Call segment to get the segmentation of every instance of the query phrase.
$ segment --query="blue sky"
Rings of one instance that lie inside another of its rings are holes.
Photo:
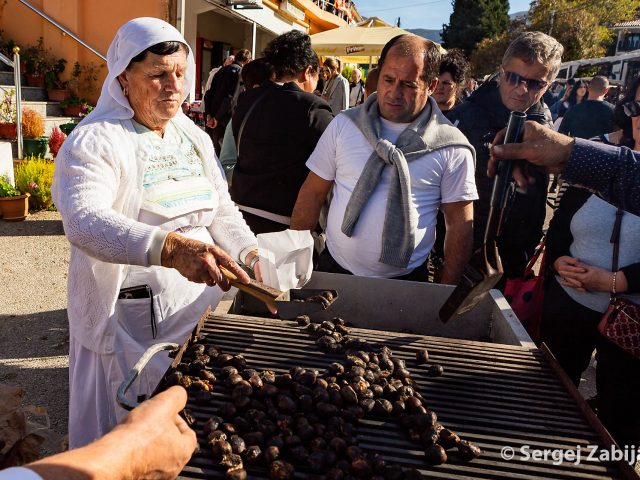
[[[360,14],[366,17],[377,16],[394,25],[400,15],[402,28],[415,28],[440,29],[444,23],[448,23],[453,9],[451,0],[353,0]],[[510,13],[526,10],[529,10],[530,0],[510,0]]]

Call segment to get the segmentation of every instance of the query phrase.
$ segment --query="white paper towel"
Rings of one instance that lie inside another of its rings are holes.
[[[294,288],[301,288],[310,280],[313,266],[312,259],[314,244],[310,231],[286,230],[285,231],[262,234],[257,235],[260,265],[264,283],[274,288],[285,291]]]

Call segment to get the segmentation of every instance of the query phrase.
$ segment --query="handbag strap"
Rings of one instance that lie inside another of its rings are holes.
[[[533,268],[540,257],[542,255],[540,270],[540,272],[544,272],[546,260],[546,235],[543,235],[531,258],[527,264],[524,271],[525,276],[534,269]]]
[[[253,111],[258,103],[265,97],[268,92],[269,91],[265,89],[261,94],[254,102],[247,111],[243,119],[239,129],[238,136],[236,140],[236,144],[237,158],[239,158],[240,154],[240,146],[242,134],[245,126],[250,115]]]
[[[610,243],[613,243],[612,268],[612,272],[616,272],[618,270],[619,250],[620,234],[622,217],[624,212],[621,208],[617,208],[616,215],[613,229],[612,234],[610,239]],[[616,294],[612,292],[610,296],[612,300],[616,298]]]

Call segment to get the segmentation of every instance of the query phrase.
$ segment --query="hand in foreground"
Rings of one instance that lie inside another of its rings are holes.
[[[186,405],[187,395],[183,387],[174,386],[142,404],[128,415],[110,434],[116,438],[121,437],[115,446],[121,449],[129,447],[129,465],[131,469],[131,474],[129,478],[142,478],[175,479],[197,448],[197,442],[195,433],[178,414]]]
[[[533,121],[525,121],[522,143],[502,144],[507,129],[498,132],[494,139],[490,151],[490,157],[487,174],[491,177],[495,175],[498,160],[525,160],[536,166],[543,167],[550,173],[561,173],[566,166],[574,143],[574,139],[556,132]],[[534,180],[519,163],[515,163],[512,175],[520,187],[526,189],[527,185],[532,184]]]
[[[167,236],[162,250],[161,263],[164,267],[177,269],[185,278],[196,283],[205,283],[210,286],[219,285],[222,290],[227,291],[230,287],[228,280],[220,271],[218,263],[234,274],[243,283],[249,283],[249,277],[231,257],[219,247],[182,236],[171,231]]]
[[[97,478],[104,480],[130,480],[148,478],[163,480],[175,479],[196,449],[197,445],[196,435],[178,414],[184,408],[187,398],[186,392],[182,387],[174,386],[142,404],[134,410],[112,431],[100,439],[84,447],[72,450],[43,459],[27,466],[46,480],[87,480]]]

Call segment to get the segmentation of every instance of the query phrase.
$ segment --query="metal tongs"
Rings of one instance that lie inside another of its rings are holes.
[[[263,302],[273,310],[277,311],[277,315],[283,319],[292,319],[300,315],[312,313],[327,309],[338,297],[338,292],[334,290],[308,289],[294,289],[283,291],[276,289],[255,280],[251,279],[249,285],[239,281],[235,274],[220,266],[219,267],[221,271],[233,286],[253,297]]]
[[[494,287],[503,275],[503,268],[497,246],[497,239],[501,232],[508,201],[514,160],[500,162],[494,182],[490,203],[489,215],[485,231],[483,246],[474,253],[469,262],[465,267],[460,281],[440,310],[439,316],[444,324],[453,317],[461,315],[475,307],[489,290]],[[527,114],[520,112],[511,112],[506,134],[503,143],[518,143],[522,141],[522,134]]]

